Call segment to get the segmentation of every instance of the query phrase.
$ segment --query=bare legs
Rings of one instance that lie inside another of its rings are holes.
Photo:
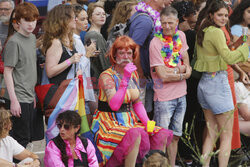
[[[209,155],[212,151],[215,146],[216,141],[219,134],[220,141],[220,145],[219,149],[220,151],[218,156],[219,162],[219,167],[227,167],[229,158],[230,157],[231,147],[232,132],[233,122],[233,118],[232,111],[227,112],[222,114],[215,115],[209,110],[204,110],[204,113],[207,125],[207,133],[203,144],[203,148],[202,153],[205,159],[205,162],[203,166],[204,166],[208,167],[210,162],[211,157]]]
[[[126,157],[125,162],[125,167],[131,167],[135,166],[138,153],[139,153],[139,149],[141,141],[141,135],[139,135],[134,144],[134,146],[132,150],[130,151]]]
[[[180,137],[176,136],[173,136],[173,139],[170,145],[168,146],[167,151],[167,152],[169,159],[171,167],[174,167],[175,165],[177,150],[178,146],[178,142]]]
[[[249,137],[250,133],[250,121],[246,121],[240,120],[239,123],[240,132],[245,135],[248,135]]]

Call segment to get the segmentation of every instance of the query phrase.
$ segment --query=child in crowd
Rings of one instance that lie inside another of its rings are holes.
[[[20,167],[38,167],[40,166],[40,162],[37,155],[29,151],[19,144],[16,140],[9,136],[9,131],[11,130],[12,126],[11,121],[10,119],[11,115],[9,111],[2,108],[0,108],[0,166],[3,167],[11,167],[15,166]],[[14,164],[13,161],[13,157],[19,160],[24,160],[18,164]],[[25,160],[26,164],[22,166],[22,163],[23,165]]]
[[[4,77],[7,89],[4,96],[5,98],[6,106],[11,112],[13,116],[13,127],[11,132],[11,136],[19,142],[22,146],[26,147],[31,140],[32,134],[32,129],[33,125],[32,114],[34,114],[35,102],[35,93],[34,88],[37,81],[37,76],[36,69],[36,38],[32,33],[36,26],[37,21],[39,14],[38,10],[34,4],[25,2],[20,4],[16,8],[15,15],[15,19],[19,26],[19,30],[12,35],[8,40],[5,47],[3,52],[4,64]]]
[[[168,162],[168,160],[165,153],[160,150],[150,150],[145,156],[143,159],[143,167],[168,167],[170,166]]]

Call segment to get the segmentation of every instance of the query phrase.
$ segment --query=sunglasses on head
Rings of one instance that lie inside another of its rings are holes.
[[[69,130],[71,126],[72,125],[67,124],[63,124],[63,125],[59,123],[60,124],[57,124],[58,129],[61,129],[63,126],[65,130]]]

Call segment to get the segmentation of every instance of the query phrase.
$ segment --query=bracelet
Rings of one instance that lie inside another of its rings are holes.
[[[72,64],[70,60],[68,59],[67,58],[66,62],[68,65],[69,66]]]

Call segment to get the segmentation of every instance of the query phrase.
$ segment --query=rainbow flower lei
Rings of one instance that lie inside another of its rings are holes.
[[[176,67],[182,57],[182,56],[180,53],[180,51],[182,47],[182,43],[180,38],[179,37],[179,33],[177,30],[176,33],[172,36],[164,36],[163,34],[163,30],[156,32],[154,36],[159,38],[163,43],[164,41],[164,45],[161,50],[161,53],[164,63],[166,66],[171,68]]]
[[[161,30],[160,14],[160,13],[152,8],[152,7],[148,5],[144,2],[140,2],[135,8],[137,11],[141,12],[146,13],[153,18],[154,22],[155,30],[155,32],[157,32]]]

